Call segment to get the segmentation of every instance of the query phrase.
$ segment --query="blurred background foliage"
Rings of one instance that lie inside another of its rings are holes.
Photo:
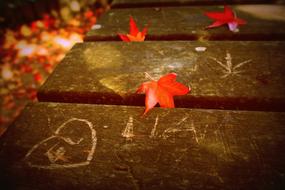
[[[56,66],[63,58],[67,51],[77,42],[82,42],[84,36],[92,27],[96,27],[96,21],[104,11],[109,9],[109,0],[0,0],[0,95],[0,103],[1,107],[0,120],[0,136],[20,113],[27,103],[37,101],[36,94],[38,89],[43,83]]]

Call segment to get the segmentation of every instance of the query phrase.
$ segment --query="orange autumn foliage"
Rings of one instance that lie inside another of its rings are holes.
[[[130,29],[129,34],[118,34],[121,39],[126,42],[141,42],[145,40],[145,38],[147,31],[147,27],[146,27],[140,32],[136,25],[136,24],[133,18],[131,16],[130,19],[130,23],[129,21]]]
[[[184,95],[188,93],[191,89],[180,83],[176,81],[176,78],[177,74],[175,73],[171,73],[161,77],[158,81],[154,81],[154,80],[148,82],[144,82],[138,89],[135,93],[140,93],[142,92],[146,94],[145,103],[146,108],[143,114],[145,114],[144,115],[158,103],[159,103],[161,107],[168,108],[173,108],[175,107],[174,103],[173,96],[180,95]]]

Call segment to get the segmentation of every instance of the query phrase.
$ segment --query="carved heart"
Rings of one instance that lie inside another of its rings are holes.
[[[60,125],[56,130],[53,135],[41,141],[33,146],[28,152],[25,157],[27,164],[32,167],[47,169],[70,168],[88,165],[92,159],[94,154],[97,142],[96,132],[94,128],[92,123],[84,119],[72,118]]]

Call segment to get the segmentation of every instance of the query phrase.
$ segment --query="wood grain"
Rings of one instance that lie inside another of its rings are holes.
[[[192,91],[187,95],[175,97],[175,103],[177,107],[183,107],[257,110],[285,111],[285,81],[284,58],[285,42],[277,42],[197,42],[178,41],[174,42],[153,42],[135,43],[113,42],[94,42],[77,44],[59,65],[38,92],[39,101],[68,102],[125,105],[144,105],[144,95],[135,93],[140,84],[149,80],[145,76],[145,71],[157,80],[167,73],[174,72],[178,74],[177,81],[191,87]]]
[[[228,111],[189,109],[168,109],[154,108],[144,119],[140,115],[143,111],[143,107],[107,106],[49,103],[38,103],[27,106],[22,114],[1,140],[0,158],[1,172],[1,185],[9,189],[142,189],[232,189],[236,186],[240,189],[277,189],[284,186],[285,158],[283,147],[285,140],[285,113]],[[85,160],[92,147],[92,129],[96,140],[94,153],[88,163],[84,165],[75,165]],[[126,130],[131,134],[128,139],[124,134]],[[75,167],[66,167],[71,165]]]
[[[260,14],[260,10],[251,12],[253,11],[244,8],[240,5],[236,7],[232,7],[238,17],[247,21],[247,25],[240,26],[239,32],[231,32],[226,25],[222,27],[211,29],[207,29],[205,28],[214,22],[203,14],[206,12],[223,12],[223,6],[208,6],[176,7],[152,8],[113,9],[109,11],[101,17],[97,24],[99,28],[90,30],[85,37],[85,41],[107,41],[120,40],[118,33],[125,34],[129,32],[129,17],[132,16],[135,20],[140,30],[145,26],[149,24],[146,40],[285,40],[285,29],[284,25],[285,21],[284,16],[278,17],[281,11],[275,11],[265,17]],[[285,10],[285,6],[280,6],[281,10]],[[263,10],[267,10],[266,6],[264,6]],[[268,5],[268,9],[270,9],[271,5]]]

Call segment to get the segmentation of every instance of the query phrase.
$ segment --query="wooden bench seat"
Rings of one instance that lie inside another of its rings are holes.
[[[123,189],[146,189],[150,190],[165,189],[234,189],[279,189],[285,185],[285,167],[284,163],[285,155],[283,149],[285,141],[285,113],[236,111],[201,110],[197,109],[169,109],[155,108],[148,113],[147,117],[141,117],[144,107],[138,107],[51,103],[36,103],[27,106],[15,123],[11,126],[0,140],[0,158],[1,174],[0,178],[1,186],[7,189],[108,189],[116,190]]]
[[[259,10],[252,14],[248,13],[249,9],[244,9],[243,5],[233,7],[238,17],[247,21],[246,25],[240,27],[240,31],[235,33],[230,31],[226,26],[213,29],[204,29],[213,22],[203,14],[207,11],[223,11],[223,7],[213,6],[172,7],[158,8],[149,8],[115,9],[109,11],[102,16],[94,29],[90,30],[85,37],[85,41],[105,41],[120,40],[118,33],[129,33],[129,19],[131,15],[137,23],[138,27],[142,30],[143,27],[149,23],[149,28],[146,40],[217,40],[285,40],[285,16],[280,12],[272,12],[264,17]],[[280,6],[280,9],[285,11],[285,6]],[[267,10],[266,6],[264,9]]]
[[[149,7],[153,7],[157,6],[161,7],[166,6],[177,6],[198,5],[204,5],[202,6],[209,5],[220,5],[225,3],[230,4],[264,4],[275,3],[279,1],[273,0],[226,0],[228,1],[222,0],[135,0],[137,1],[131,0],[113,0],[111,6],[113,8],[130,8]]]
[[[270,42],[249,42],[227,41],[217,42],[213,41],[205,42],[178,41],[166,42],[147,42],[141,43],[109,42],[88,42],[77,44],[67,55],[40,89],[37,96],[40,101],[63,102],[129,105],[137,105],[144,106],[144,95],[135,93],[140,84],[149,80],[145,78],[145,72],[151,75],[155,80],[168,73],[173,72],[178,74],[177,81],[191,87],[192,91],[187,95],[175,97],[175,103],[177,107],[216,108],[229,109],[285,111],[285,79],[284,60],[285,42],[280,41]]]

